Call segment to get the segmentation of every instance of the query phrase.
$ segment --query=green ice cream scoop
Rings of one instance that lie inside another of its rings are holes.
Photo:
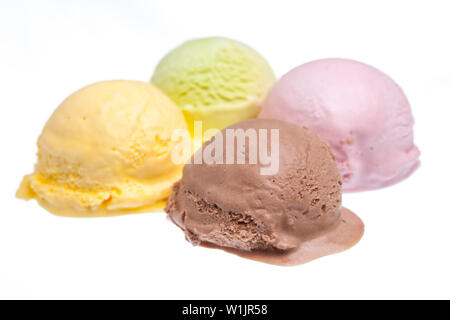
[[[156,68],[151,82],[165,92],[182,109],[192,135],[195,120],[201,120],[203,130],[214,128],[222,129],[237,122],[256,117],[259,112],[259,104],[264,98],[275,81],[274,73],[263,57],[251,48],[239,42],[225,38],[215,37],[190,40],[168,53],[160,62]]]

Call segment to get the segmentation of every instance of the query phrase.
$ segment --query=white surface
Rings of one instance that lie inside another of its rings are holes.
[[[307,1],[303,3],[296,1],[76,1],[1,1],[0,6],[1,133],[2,139],[1,163],[0,264],[0,298],[328,298],[450,298],[450,245],[449,172],[450,64],[448,1],[424,1]],[[159,58],[187,38],[219,35],[238,39],[252,46],[266,57],[278,76],[299,64],[315,59],[327,57],[353,58],[376,66],[394,78],[403,88],[410,100],[416,121],[415,134],[417,144],[422,152],[422,167],[411,177],[402,183],[382,190],[344,195],[344,205],[356,212],[366,223],[366,234],[360,243],[349,251],[295,267],[278,267],[245,260],[219,251],[193,247],[184,240],[183,234],[160,213],[144,214],[98,219],[74,219],[52,216],[33,201],[25,202],[13,197],[23,175],[32,171],[36,152],[36,140],[49,115],[68,94],[89,83],[107,79],[134,79],[148,81]]]

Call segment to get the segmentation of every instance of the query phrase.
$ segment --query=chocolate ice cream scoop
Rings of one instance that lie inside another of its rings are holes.
[[[238,123],[223,130],[204,145],[184,168],[182,180],[175,185],[166,210],[173,222],[183,229],[188,240],[195,244],[212,244],[219,247],[236,249],[239,254],[251,253],[256,258],[267,262],[285,264],[295,264],[308,261],[314,258],[346,249],[359,241],[363,232],[363,223],[349,211],[345,211],[345,215],[352,215],[350,226],[344,226],[341,204],[341,177],[329,147],[324,141],[304,128],[278,120],[255,119]],[[312,242],[318,244],[317,250],[308,246],[308,260],[299,250]],[[317,242],[317,239],[327,240]]]

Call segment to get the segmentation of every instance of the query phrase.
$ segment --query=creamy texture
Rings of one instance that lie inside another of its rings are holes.
[[[289,72],[278,81],[265,100],[259,118],[273,118],[307,126],[311,132],[318,134],[330,144],[343,178],[343,191],[355,191],[384,187],[400,181],[410,175],[418,166],[420,153],[413,140],[413,127],[414,121],[409,103],[401,88],[387,75],[368,65],[354,61],[342,59],[324,59],[302,65]]]
[[[364,224],[355,214],[346,208],[342,208],[341,217],[335,227],[316,237],[303,242],[296,248],[289,250],[274,250],[270,251],[266,250],[242,251],[234,249],[221,247],[207,243],[201,245],[208,248],[221,249],[229,253],[237,255],[241,257],[261,262],[283,266],[290,266],[303,264],[321,257],[337,253],[344,251],[358,243],[364,233]]]
[[[193,134],[194,120],[203,120],[203,129],[217,128],[221,129],[239,121],[256,117],[259,111],[258,105],[265,97],[268,91],[275,81],[274,75],[270,67],[261,55],[249,47],[239,42],[224,38],[203,38],[186,42],[169,53],[163,58],[156,68],[151,81],[173,99],[182,110],[186,118],[189,128]]]
[[[161,208],[169,195],[172,184],[181,177],[182,166],[172,164],[170,153],[175,144],[171,139],[172,131],[187,128],[182,114],[179,109],[167,96],[154,86],[144,82],[119,80],[99,82],[81,89],[70,96],[60,105],[47,122],[38,140],[38,160],[33,174],[25,176],[16,196],[26,199],[36,198],[40,204],[55,214],[74,216],[93,216],[110,215]]]
[[[328,146],[322,139],[303,128],[279,120],[257,119],[238,123],[228,128],[279,130],[279,170],[276,175],[260,175],[261,163],[248,164],[248,144],[244,151],[247,159],[246,164],[187,164],[184,169],[182,180],[176,184],[166,209],[172,221],[185,231],[186,236],[193,244],[210,243],[220,247],[236,249],[242,252],[271,252],[281,259],[285,254],[279,255],[280,251],[295,250],[303,245],[336,229],[341,223],[341,178]],[[352,233],[350,241],[346,241],[341,249],[349,247],[358,241],[363,233]],[[335,249],[319,249],[326,254],[333,253]],[[215,141],[211,139],[204,147]]]

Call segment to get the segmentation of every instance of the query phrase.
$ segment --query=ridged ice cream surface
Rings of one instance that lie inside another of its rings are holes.
[[[249,47],[239,42],[224,38],[202,38],[188,41],[168,53],[160,62],[154,72],[151,82],[164,91],[183,111],[189,127],[192,131],[194,120],[204,120],[204,129],[213,128],[221,129],[236,122],[256,117],[259,111],[258,105],[265,97],[268,91],[275,81],[275,77],[270,67],[261,55]]]
[[[38,140],[38,158],[34,173],[25,177],[17,193],[20,198],[36,198],[40,204],[55,214],[81,216],[109,215],[137,211],[161,205],[169,195],[172,184],[181,177],[182,166],[173,164],[169,155],[175,143],[170,138],[175,129],[186,129],[184,118],[178,107],[163,93],[151,84],[137,81],[114,80],[96,83],[81,89],[70,96],[58,107],[46,124]]]

